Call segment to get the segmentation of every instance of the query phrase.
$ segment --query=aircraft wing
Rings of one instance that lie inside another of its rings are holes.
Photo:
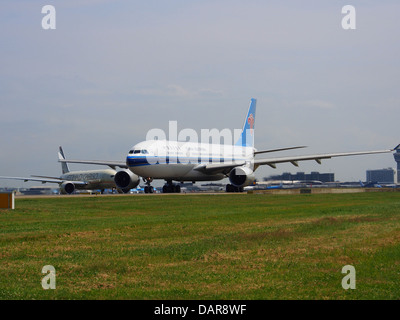
[[[263,159],[254,159],[254,166],[264,165],[268,165],[273,168],[276,168],[276,163],[285,163],[289,162],[298,167],[298,161],[302,161],[313,160],[320,164],[322,159],[328,159],[336,157],[351,156],[359,155],[374,154],[393,152],[393,151],[398,149],[400,145],[393,149],[381,150],[372,151],[352,152],[340,153],[322,154],[316,155],[296,156],[292,156],[279,158]]]
[[[221,163],[214,163],[202,165],[197,166],[199,167],[194,168],[194,170],[202,172],[208,174],[212,174],[221,173],[228,174],[233,168],[244,165],[247,162],[243,161],[232,161],[234,162],[225,163],[227,162]]]
[[[289,147],[285,148],[273,149],[260,151],[256,151],[255,150],[254,155],[264,153],[269,153],[283,151],[297,149],[302,148],[306,148],[306,146],[297,146],[295,147]]]
[[[298,161],[316,160],[315,161],[320,164],[323,159],[328,159],[336,157],[350,156],[361,155],[373,154],[386,153],[392,152],[400,148],[400,144],[393,149],[371,151],[353,152],[338,153],[324,154],[313,155],[297,156],[291,156],[278,158],[262,159],[254,159],[254,163],[255,169],[261,165],[268,165],[273,168],[276,168],[276,164],[281,163],[287,163],[289,162],[298,167]],[[208,174],[212,174],[221,173],[228,174],[233,168],[244,165],[247,161],[234,161],[229,163],[213,163],[204,165],[200,165],[193,170],[196,170]]]
[[[87,164],[104,165],[108,166],[115,170],[116,167],[124,168],[128,168],[128,165],[127,167],[126,162],[118,161],[113,161],[93,160],[73,160],[63,159],[59,159],[59,162],[66,163],[76,163]]]
[[[30,181],[34,181],[44,183],[56,183],[60,184],[68,180],[65,180],[57,178],[43,178],[23,177],[16,177],[0,176],[0,179],[4,179],[21,180],[26,181],[24,182]],[[71,181],[76,185],[86,185],[87,183],[88,182],[82,181]]]

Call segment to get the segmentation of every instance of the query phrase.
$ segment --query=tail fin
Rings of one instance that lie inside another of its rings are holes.
[[[255,121],[256,103],[256,99],[252,98],[248,112],[244,122],[243,128],[240,136],[235,145],[237,146],[248,147],[254,147],[254,135]]]
[[[67,163],[63,162],[61,163],[62,169],[62,173],[65,174],[69,172],[70,171],[68,167]],[[62,148],[60,145],[58,155],[59,160],[65,160],[65,156]]]

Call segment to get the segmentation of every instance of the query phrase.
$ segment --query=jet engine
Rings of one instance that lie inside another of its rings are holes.
[[[139,183],[140,182],[140,178],[135,174],[129,170],[121,170],[116,173],[114,178],[114,182],[115,182],[117,187],[126,193],[127,192],[131,189],[136,187]]]
[[[73,182],[68,181],[64,181],[60,186],[60,190],[62,194],[71,194],[73,193],[75,189],[75,184],[74,186]]]
[[[253,183],[255,179],[255,177],[254,173],[250,168],[246,167],[237,167],[233,169],[232,169],[229,175],[229,179],[232,185],[236,187],[244,187],[249,185]]]

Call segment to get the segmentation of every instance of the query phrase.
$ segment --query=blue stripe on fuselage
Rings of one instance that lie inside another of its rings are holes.
[[[129,168],[130,167],[145,165],[148,165],[149,163],[147,159],[147,157],[127,157],[126,161]]]

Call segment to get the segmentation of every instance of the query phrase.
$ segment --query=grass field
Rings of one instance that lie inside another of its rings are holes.
[[[16,210],[0,211],[0,299],[400,299],[400,192],[378,192],[374,193],[308,195],[265,195],[261,194],[197,195],[94,196],[16,199]],[[51,264],[56,270],[56,290],[43,290],[41,268]],[[356,289],[343,290],[341,283],[344,276],[341,272],[344,265],[353,265],[356,270]]]

